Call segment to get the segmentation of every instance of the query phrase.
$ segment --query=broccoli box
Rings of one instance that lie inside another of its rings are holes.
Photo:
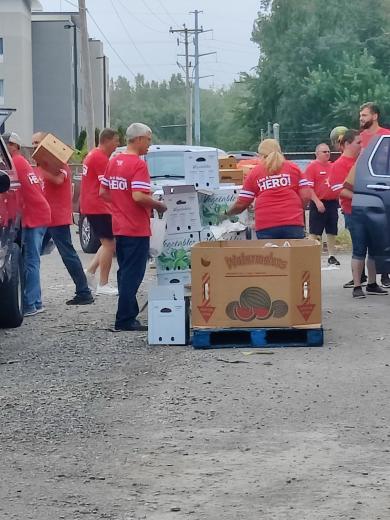
[[[195,232],[193,233],[186,233],[174,235],[167,235],[164,241],[162,253],[157,257],[156,262],[157,273],[159,274],[176,272],[191,271],[191,248],[194,244],[198,243],[200,239],[199,232]]]
[[[232,186],[222,186],[218,189],[212,190],[199,190],[199,200],[200,216],[202,228],[219,224],[226,210],[230,208],[239,196],[240,189]],[[233,223],[239,221],[247,224],[248,217],[247,210],[246,210],[238,216],[233,216],[229,218]]]

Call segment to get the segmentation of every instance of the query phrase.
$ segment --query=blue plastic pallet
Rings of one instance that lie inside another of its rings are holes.
[[[273,348],[296,347],[319,347],[323,345],[324,338],[323,327],[309,329],[303,328],[261,328],[257,329],[251,328],[239,328],[235,329],[231,328],[213,329],[193,329],[192,345],[194,349],[242,348],[244,347],[257,348]]]

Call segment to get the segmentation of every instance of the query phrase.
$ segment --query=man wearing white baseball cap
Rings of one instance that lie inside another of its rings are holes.
[[[43,194],[43,183],[26,159],[22,155],[20,151],[22,143],[21,138],[14,132],[3,134],[3,139],[6,144],[11,157],[21,185],[21,191],[23,200],[22,207],[22,218],[24,253],[24,265],[25,283],[23,299],[24,316],[32,316],[44,311],[41,295],[40,274],[40,255],[43,237],[47,227],[51,221],[51,212],[50,207]]]

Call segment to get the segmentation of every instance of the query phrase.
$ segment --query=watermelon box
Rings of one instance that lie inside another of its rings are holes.
[[[192,246],[192,323],[194,328],[211,328],[318,327],[321,323],[321,246],[314,240],[254,240],[252,241],[232,241],[202,242]]]

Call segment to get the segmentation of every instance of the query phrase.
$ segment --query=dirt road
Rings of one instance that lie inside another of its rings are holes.
[[[350,277],[348,256],[342,257],[342,270],[323,271],[325,344],[324,348],[278,349],[243,355],[251,349],[195,351],[190,347],[149,347],[144,333],[111,333],[116,298],[100,296],[92,307],[68,308],[63,304],[74,290],[56,252],[43,259],[43,284],[47,313],[27,319],[19,330],[0,331],[0,519],[17,520],[99,519],[196,520],[320,520],[331,519],[386,520],[390,519],[390,432],[389,425],[390,371],[390,296],[353,301],[350,292],[340,287]],[[148,284],[154,278],[154,271],[148,272]]]

